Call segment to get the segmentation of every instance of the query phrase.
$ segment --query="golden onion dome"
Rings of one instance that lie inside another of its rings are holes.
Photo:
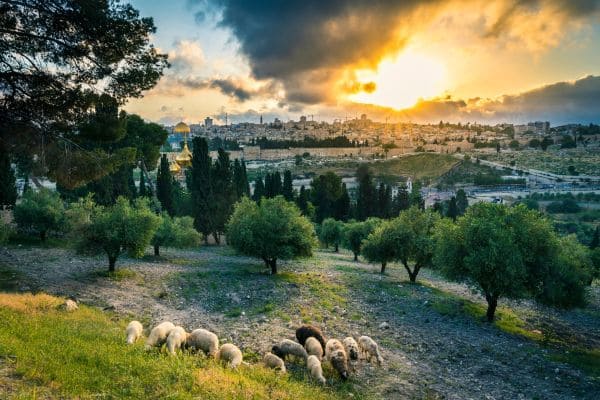
[[[188,125],[183,122],[179,122],[181,123],[176,124],[174,128],[174,132],[177,133],[188,134],[190,133],[190,129]]]
[[[177,164],[181,167],[183,168],[187,168],[191,166],[192,156],[192,154],[188,147],[186,142],[182,151],[177,155],[175,159]]]
[[[169,168],[170,172],[175,173],[179,173],[181,170],[181,168],[177,162],[171,162]]]

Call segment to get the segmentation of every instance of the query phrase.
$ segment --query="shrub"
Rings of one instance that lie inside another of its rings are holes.
[[[60,230],[63,225],[64,217],[64,205],[58,193],[41,187],[38,191],[30,190],[26,190],[20,203],[15,206],[14,213],[14,219],[19,229],[29,232],[36,232],[42,241],[45,241],[49,232]]]
[[[141,257],[154,235],[160,223],[160,218],[150,210],[147,200],[141,198],[135,201],[133,205],[125,198],[119,197],[114,205],[109,207],[95,206],[89,210],[89,223],[83,219],[81,224],[75,228],[81,234],[77,244],[80,249],[96,253],[106,252],[109,263],[109,272],[115,272],[115,262],[124,250],[132,257]]]
[[[155,257],[160,255],[160,247],[163,246],[177,248],[187,248],[197,246],[200,244],[201,236],[195,229],[193,225],[194,221],[192,217],[181,217],[171,218],[167,212],[162,214],[161,222],[152,239],[151,242],[154,248]]]
[[[12,232],[10,225],[3,220],[1,216],[0,219],[0,245],[3,244],[7,243],[8,240]]]
[[[313,248],[316,244],[314,227],[306,217],[302,216],[295,204],[288,202],[281,196],[270,199],[263,198],[259,205],[244,196],[236,205],[227,227],[227,235],[228,243],[240,253],[261,258],[270,269],[272,274],[277,274],[277,259],[288,259],[312,255]]]
[[[546,206],[546,211],[550,213],[576,213],[582,210],[574,198],[567,198],[559,202],[552,202]]]
[[[479,203],[469,208],[464,216],[458,219],[456,225],[447,220],[439,221],[435,229],[435,247],[434,266],[450,279],[463,281],[474,286],[484,295],[488,305],[486,315],[489,322],[493,320],[499,297],[513,298],[532,297],[546,303],[562,306],[569,306],[583,303],[584,284],[589,278],[589,261],[584,257],[585,253],[573,239],[560,239],[553,229],[551,223],[538,212],[529,210],[524,206],[508,207],[499,204]]]
[[[342,239],[342,231],[344,224],[340,221],[338,221],[332,218],[327,218],[322,222],[319,232],[319,238],[323,245],[327,248],[330,244],[334,246],[335,252],[339,252],[339,245]]]

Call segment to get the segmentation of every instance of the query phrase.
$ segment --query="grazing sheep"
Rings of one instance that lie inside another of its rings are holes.
[[[271,352],[281,358],[285,360],[287,356],[292,355],[306,360],[308,357],[306,350],[300,344],[288,339],[284,339],[278,344],[273,346]]]
[[[325,349],[326,341],[321,331],[318,327],[311,325],[303,325],[296,330],[296,337],[299,343],[304,347],[306,342],[307,338],[312,337],[316,338],[320,343],[323,349]]]
[[[370,363],[373,358],[377,361],[378,365],[381,365],[383,361],[383,358],[380,353],[377,343],[373,339],[368,336],[361,336],[358,341],[359,346],[360,350],[366,360],[367,359]]]
[[[347,380],[349,373],[348,360],[343,344],[339,340],[335,339],[330,339],[326,345],[326,352],[327,358],[343,380]]]
[[[314,355],[310,355],[307,360],[307,368],[309,371],[311,376],[322,384],[323,384],[327,383],[323,375],[321,364],[320,360]]]
[[[230,369],[234,369],[242,363],[243,356],[242,353],[238,347],[230,343],[227,343],[222,345],[217,354],[217,359],[224,361],[229,364]]]
[[[155,346],[160,347],[165,343],[168,336],[171,330],[175,327],[173,323],[166,321],[168,322],[163,322],[152,329],[146,341],[145,347],[147,350]]]
[[[77,302],[72,299],[67,299],[64,304],[63,306],[65,311],[68,312],[73,312],[77,310],[78,308]]]
[[[170,332],[167,338],[166,344],[168,352],[172,355],[176,355],[176,350],[184,347],[187,340],[188,334],[183,327],[179,326],[175,326]]]
[[[129,323],[126,329],[126,343],[129,344],[133,344],[141,337],[143,332],[143,328],[142,324],[138,321],[133,320]]]
[[[309,356],[312,355],[316,356],[319,360],[319,361],[322,359],[323,355],[323,348],[320,343],[317,339],[313,337],[310,337],[306,339],[305,348]]]
[[[283,360],[279,357],[269,352],[265,354],[263,361],[266,367],[273,369],[280,370],[282,374],[283,373],[286,373],[286,368]]]
[[[346,337],[342,342],[344,346],[346,352],[350,360],[358,360],[359,358],[359,347],[357,343],[353,337]]]
[[[186,343],[186,348],[191,348],[195,350],[201,350],[210,357],[216,357],[217,353],[219,349],[219,340],[217,336],[213,333],[207,330],[203,329],[194,329],[188,336]]]

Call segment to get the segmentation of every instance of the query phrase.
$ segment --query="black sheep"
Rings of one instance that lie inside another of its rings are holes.
[[[304,346],[306,341],[309,337],[313,337],[319,341],[324,351],[326,346],[326,341],[320,329],[312,325],[303,325],[296,330],[296,337],[299,343]]]

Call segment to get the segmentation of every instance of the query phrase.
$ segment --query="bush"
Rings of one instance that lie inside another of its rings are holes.
[[[313,226],[307,218],[301,215],[300,211],[294,203],[288,202],[281,195],[271,199],[262,198],[259,205],[244,196],[237,204],[227,226],[227,242],[240,253],[261,258],[270,269],[272,274],[277,274],[277,259],[289,259],[298,257],[311,256],[313,248],[317,244]]]
[[[14,213],[14,219],[19,229],[28,232],[34,232],[39,236],[42,241],[45,241],[49,232],[62,230],[64,218],[64,205],[58,193],[44,188],[42,188],[37,191],[29,189],[23,195],[21,202],[15,206]]]
[[[342,232],[344,224],[340,221],[338,221],[332,218],[328,218],[323,221],[319,230],[319,238],[322,244],[327,248],[330,244],[334,246],[335,252],[339,252],[339,245],[342,240]]]
[[[589,281],[589,257],[586,262],[584,250],[572,238],[560,239],[553,229],[549,221],[536,211],[529,210],[524,206],[508,207],[499,204],[479,203],[469,208],[464,216],[458,219],[456,225],[447,220],[440,221],[435,228],[435,248],[434,266],[450,279],[464,281],[473,285],[484,295],[488,305],[486,316],[489,322],[493,320],[499,297],[513,298],[532,297],[545,303],[563,306],[570,306],[583,303],[585,281]]]
[[[0,245],[7,243],[7,242],[9,238],[12,233],[12,230],[9,224],[7,223],[0,217]]]
[[[82,218],[81,223],[74,229],[81,234],[78,243],[78,248],[95,253],[106,253],[109,263],[109,272],[114,272],[116,260],[125,250],[131,257],[139,257],[143,255],[146,248],[150,243],[160,223],[160,217],[156,215],[150,210],[147,199],[137,199],[133,205],[124,197],[119,197],[113,206],[107,207],[92,205],[86,218]]]
[[[193,225],[194,221],[192,217],[181,217],[171,218],[167,212],[162,214],[161,222],[152,239],[151,243],[154,248],[155,257],[160,255],[160,247],[163,246],[177,248],[187,248],[197,246],[200,244],[201,236],[195,229]]]
[[[582,210],[576,201],[572,198],[567,198],[559,202],[552,202],[546,206],[546,211],[550,213],[576,213]]]

